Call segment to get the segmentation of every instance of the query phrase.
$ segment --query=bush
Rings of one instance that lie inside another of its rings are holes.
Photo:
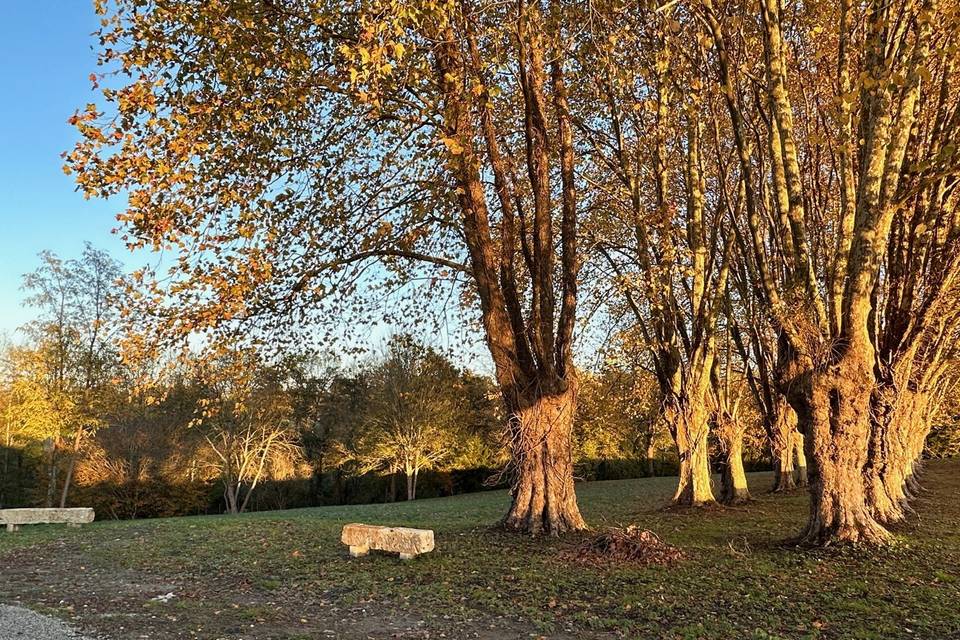
[[[222,488],[215,483],[203,482],[191,482],[173,483],[159,480],[119,483],[100,483],[88,486],[76,486],[71,493],[69,502],[74,506],[88,506],[94,508],[98,519],[129,519],[167,517],[216,513],[222,510],[217,507],[222,495]]]

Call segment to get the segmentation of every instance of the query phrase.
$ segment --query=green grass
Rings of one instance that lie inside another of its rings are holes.
[[[27,605],[46,606],[59,596],[74,607],[69,611],[83,625],[117,634],[116,609],[149,600],[151,584],[169,584],[178,597],[168,604],[150,603],[135,629],[153,637],[323,637],[320,632],[331,628],[340,637],[469,637],[547,637],[716,638],[960,638],[960,461],[931,463],[923,480],[928,492],[917,502],[918,516],[897,530],[897,544],[882,551],[848,549],[810,552],[781,545],[803,525],[809,503],[806,494],[766,495],[770,474],[751,474],[756,501],[741,508],[700,511],[662,510],[673,489],[674,478],[589,483],[577,485],[581,506],[592,527],[637,523],[686,551],[687,559],[675,567],[583,567],[560,557],[578,539],[538,540],[506,534],[490,528],[505,511],[509,497],[502,491],[396,504],[320,508],[230,516],[96,523],[80,530],[33,526],[16,535],[0,535],[0,561],[6,568],[0,601],[17,591]],[[352,521],[431,528],[436,532],[437,550],[408,563],[383,553],[350,560],[339,540],[341,525]],[[83,565],[93,596],[55,574],[58,560],[65,566]],[[112,604],[94,586],[113,579],[125,595]],[[23,567],[32,563],[49,569],[44,581]],[[195,636],[176,635],[189,627]]]

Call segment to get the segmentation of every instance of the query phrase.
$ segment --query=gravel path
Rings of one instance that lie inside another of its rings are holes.
[[[62,622],[54,618],[42,615],[21,607],[0,605],[0,640],[90,640],[72,630]]]

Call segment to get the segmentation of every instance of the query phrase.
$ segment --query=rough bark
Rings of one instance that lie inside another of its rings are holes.
[[[576,406],[576,384],[570,384],[566,390],[556,393],[534,395],[514,409],[511,421],[512,455],[516,475],[512,491],[512,503],[503,523],[507,529],[529,533],[533,535],[544,534],[555,535],[585,529],[586,524],[579,511],[574,489],[571,433]]]
[[[488,93],[486,71],[481,63],[473,18],[465,19],[456,33],[452,22],[443,25],[435,57],[436,69],[444,100],[444,126],[447,136],[458,144],[448,154],[449,169],[456,182],[465,241],[470,257],[470,270],[479,298],[483,326],[508,416],[512,450],[511,468],[515,474],[513,502],[503,524],[509,529],[532,534],[556,534],[586,528],[576,503],[571,452],[571,431],[576,402],[576,380],[572,350],[577,300],[577,196],[574,179],[575,155],[564,73],[565,51],[551,45],[540,10],[532,5],[517,13],[516,51],[523,111],[501,114],[510,120],[507,131],[521,126],[526,160],[526,183],[501,147],[504,139]],[[481,174],[487,172],[493,176],[500,221],[491,221],[488,191]],[[555,215],[551,162],[554,152],[559,160],[559,216]],[[462,78],[467,76],[482,90],[478,92],[465,90]],[[559,243],[555,242],[554,222],[559,217]],[[556,125],[556,137],[552,137],[551,114]],[[522,261],[516,260],[516,247],[521,247]],[[533,205],[528,210],[524,195],[529,195]]]
[[[811,484],[811,503],[809,523],[800,538],[801,543],[822,546],[838,543],[883,544],[891,536],[873,516],[868,506],[865,473],[870,429],[870,399],[873,382],[872,366],[863,356],[862,350],[851,349],[833,366],[818,371],[808,364],[805,372],[792,381],[790,398],[800,420],[809,430],[806,446],[809,454],[817,463],[817,473]]]
[[[743,437],[743,430],[735,429],[725,444],[725,464],[723,473],[721,477],[721,487],[720,502],[728,505],[745,503],[751,500],[742,459]]]
[[[797,415],[781,395],[775,406],[775,415],[770,417],[770,424],[769,431],[771,455],[774,462],[774,483],[772,491],[777,492],[785,492],[793,490],[796,486],[795,473],[794,441],[792,436],[796,431]]]
[[[673,499],[674,504],[682,506],[705,506],[715,503],[712,487],[708,447],[709,413],[704,403],[689,399],[684,406],[668,411],[667,419],[676,444],[679,458],[679,473],[678,486]]]
[[[881,522],[888,524],[903,521],[912,510],[909,504],[911,498],[910,481],[914,474],[914,466],[922,451],[922,445],[930,429],[930,394],[911,389],[880,388],[874,396],[873,416],[874,420],[869,453],[869,463],[866,473],[868,493],[867,498],[872,514]]]
[[[796,471],[796,486],[801,487],[807,487],[809,484],[809,475],[807,467],[807,461],[805,453],[805,439],[803,434],[795,430],[792,433],[792,439],[794,455],[794,464]]]

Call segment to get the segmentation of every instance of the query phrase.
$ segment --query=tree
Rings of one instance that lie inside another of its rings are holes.
[[[0,499],[4,503],[12,473],[11,452],[15,447],[24,448],[46,442],[52,442],[68,429],[68,425],[73,422],[73,405],[66,396],[51,394],[45,379],[45,363],[44,352],[39,349],[7,345],[4,349],[0,382],[0,422],[3,426],[3,481],[1,485],[4,495]],[[52,502],[52,486],[47,497],[48,503]]]
[[[745,379],[753,400],[759,411],[774,468],[773,492],[785,492],[807,485],[807,472],[803,447],[803,434],[797,431],[797,415],[777,386],[775,373],[778,369],[778,354],[783,355],[785,344],[770,328],[768,321],[758,313],[756,301],[749,293],[751,286],[745,262],[740,259],[733,279],[742,308],[727,313],[727,318],[730,334],[743,367]]]
[[[851,3],[712,0],[664,4],[389,0],[300,3],[117,0],[105,13],[100,35],[104,107],[92,103],[71,118],[83,138],[66,160],[87,196],[130,195],[120,219],[130,247],[162,250],[173,256],[168,273],[145,268],[133,277],[130,308],[161,340],[216,344],[241,339],[282,349],[314,331],[324,341],[355,337],[379,322],[411,325],[456,314],[464,326],[481,325],[508,420],[514,488],[505,525],[521,532],[558,534],[584,527],[573,485],[572,436],[578,385],[573,346],[582,286],[603,270],[619,294],[606,312],[618,330],[635,333],[651,359],[681,463],[676,502],[702,505],[713,501],[707,447],[711,425],[731,425],[718,382],[736,368],[714,375],[724,314],[748,384],[763,413],[783,489],[789,488],[798,421],[813,473],[810,521],[801,538],[811,544],[888,540],[882,523],[902,518],[937,400],[950,375],[945,370],[957,324],[957,258],[958,96],[955,85],[957,12],[938,0]],[[583,238],[600,256],[582,273]]]
[[[960,456],[960,395],[956,394],[957,386],[957,378],[951,377],[951,383],[943,389],[943,396],[939,414],[935,419],[930,436],[926,444],[925,456],[935,458],[944,458]],[[951,365],[956,368],[956,361]]]
[[[389,474],[403,473],[406,479],[406,500],[415,500],[418,476],[421,470],[433,468],[452,458],[461,436],[462,419],[467,409],[460,387],[459,373],[438,353],[417,343],[409,337],[399,336],[390,341],[385,359],[368,372],[367,404],[362,410],[358,434],[354,435],[345,457],[358,463],[361,472],[384,471]]]
[[[743,461],[743,451],[744,437],[750,424],[745,414],[743,401],[747,392],[741,376],[734,369],[734,361],[732,357],[732,341],[728,327],[726,333],[725,352],[714,361],[711,377],[715,407],[713,411],[713,429],[717,435],[723,457],[721,480],[720,502],[727,504],[740,504],[752,500],[748,487]]]
[[[669,434],[662,420],[660,395],[655,376],[648,371],[647,353],[634,347],[632,341],[625,337],[613,342],[604,349],[604,363],[600,372],[584,374],[580,394],[575,432],[576,454],[579,459],[588,458],[614,459],[629,458],[643,461],[647,476],[655,477],[658,451],[671,446]]]
[[[42,267],[24,277],[23,288],[29,293],[26,302],[38,310],[38,318],[26,326],[27,333],[37,344],[43,367],[42,382],[49,400],[63,407],[61,415],[69,411],[71,416],[53,436],[50,457],[47,504],[51,507],[58,482],[59,456],[66,455],[66,467],[59,498],[60,507],[66,505],[76,465],[85,439],[98,425],[107,386],[117,361],[114,343],[117,321],[116,289],[120,276],[119,264],[106,253],[96,249],[88,243],[79,259],[64,261],[48,251],[41,254]]]
[[[320,493],[324,475],[339,457],[338,450],[348,433],[357,428],[367,396],[367,380],[363,375],[353,376],[335,366],[318,370],[312,362],[295,362],[291,369],[292,418],[302,443],[304,456],[312,470],[314,491]]]
[[[153,313],[159,335],[180,337],[206,331],[250,334],[253,325],[264,331],[302,325],[306,317],[350,317],[357,326],[370,317],[371,297],[423,277],[463,282],[470,309],[478,310],[510,424],[515,487],[505,525],[513,530],[554,535],[586,527],[575,498],[570,438],[577,391],[573,352],[578,275],[576,158],[567,87],[566,19],[560,6],[412,2],[320,3],[292,8],[270,2],[213,4],[181,1],[156,6],[121,0],[104,20],[101,60],[108,71],[128,80],[102,89],[110,114],[93,105],[71,118],[84,138],[66,159],[86,195],[105,197],[128,190],[128,206],[120,218],[132,247],[172,248],[178,253],[169,278],[141,270],[138,300]],[[487,189],[484,176],[493,176],[495,188]]]
[[[251,497],[262,479],[271,471],[289,474],[300,453],[299,444],[291,417],[290,398],[284,386],[285,378],[283,370],[264,366],[252,352],[237,350],[225,354],[202,372],[205,391],[197,406],[193,425],[204,430],[204,437],[216,459],[215,465],[224,486],[224,497],[228,512],[234,514],[246,511]]]
[[[935,155],[922,146],[916,158],[909,152],[912,131],[938,119],[938,85],[930,82],[933,74],[951,67],[955,52],[935,45],[953,32],[951,20],[934,22],[936,2],[910,2],[782,6],[775,0],[761,1],[758,21],[749,23],[751,39],[732,27],[723,8],[705,0],[700,13],[712,46],[717,82],[724,95],[746,195],[743,238],[754,286],[786,348],[778,363],[777,382],[797,414],[814,466],[810,519],[801,539],[810,544],[829,544],[835,541],[881,543],[890,538],[868,504],[866,476],[872,435],[871,406],[878,356],[875,297],[896,212],[915,190],[957,172],[955,153]],[[763,85],[751,105],[743,71],[751,59],[762,59]],[[817,82],[817,58],[833,59],[837,73],[829,82]],[[805,30],[790,30],[789,21],[801,20],[831,38],[805,38]],[[791,90],[806,86],[805,109],[795,109]]]
[[[618,284],[643,348],[649,349],[661,392],[664,418],[674,439],[680,460],[679,482],[673,502],[695,506],[713,503],[708,448],[712,388],[710,376],[717,354],[717,322],[724,303],[732,237],[726,230],[728,213],[738,205],[729,193],[736,189],[718,159],[724,150],[704,132],[704,123],[710,124],[711,105],[718,98],[699,78],[702,51],[684,49],[678,9],[666,4],[664,8],[638,9],[628,6],[605,15],[589,65],[594,71],[590,87],[595,93],[590,114],[584,112],[577,124],[588,132],[592,145],[590,177],[603,185],[595,196],[604,214],[594,225],[598,246]]]

